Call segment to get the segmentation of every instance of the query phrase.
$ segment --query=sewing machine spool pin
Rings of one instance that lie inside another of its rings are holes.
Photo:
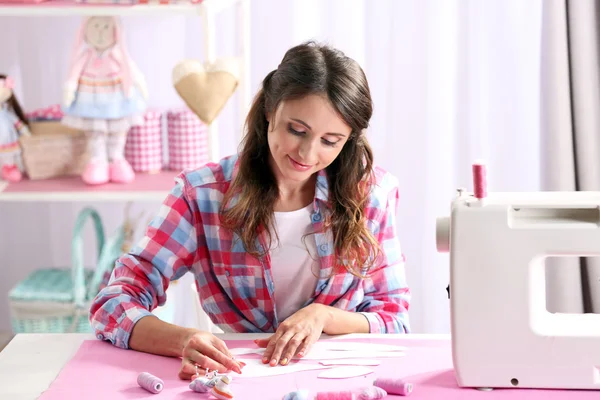
[[[449,253],[450,272],[449,293],[453,363],[458,386],[486,391],[498,388],[600,390],[600,314],[550,313],[546,305],[546,259],[555,256],[585,257],[600,256],[600,191],[488,193],[481,164],[476,164],[473,169],[476,190],[471,194],[459,189],[450,206],[450,215],[438,218],[436,226],[436,246],[439,253]]]

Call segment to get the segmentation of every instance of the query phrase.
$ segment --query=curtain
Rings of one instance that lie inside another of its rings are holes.
[[[542,84],[541,102],[542,146],[544,156],[541,160],[542,170],[542,186],[544,190],[573,191],[600,191],[600,117],[598,113],[600,106],[600,87],[599,68],[600,64],[598,24],[600,20],[598,2],[592,1],[549,0],[543,3]],[[600,309],[600,288],[599,284],[600,260],[596,257],[562,257],[550,259],[547,263],[547,307],[550,312],[573,313],[597,313]]]
[[[398,214],[398,232],[407,260],[407,278],[413,294],[410,310],[412,330],[417,333],[449,332],[449,305],[446,290],[449,274],[449,259],[435,250],[435,218],[449,213],[449,204],[458,187],[471,187],[470,164],[478,157],[488,161],[490,191],[540,189],[540,61],[542,37],[542,0],[499,0],[475,1],[455,0],[251,0],[251,90],[256,91],[263,77],[277,66],[286,49],[307,39],[317,39],[338,47],[363,64],[373,94],[375,110],[368,136],[374,150],[376,163],[399,177],[401,199]],[[5,18],[0,26],[0,70],[15,76],[18,96],[29,110],[59,101],[77,17]],[[0,203],[0,251],[5,279],[0,282],[0,291],[4,293],[30,270],[48,265],[68,265],[70,232],[77,211],[85,205],[78,203],[38,203],[16,204]],[[148,80],[152,107],[172,107],[182,104],[170,82],[171,67],[182,58],[201,58],[203,41],[199,17],[169,16],[123,17],[130,51]],[[234,152],[237,144],[233,139],[241,127],[235,95],[219,117],[221,156]],[[219,56],[234,55],[236,50],[234,13],[226,10],[217,21]],[[92,203],[103,213],[108,231],[115,228],[122,218],[123,203]],[[194,323],[183,317],[194,313],[193,298],[184,299],[174,294],[179,323]],[[0,300],[0,330],[8,329],[8,309],[3,296]],[[156,202],[135,204],[150,215],[158,210]],[[91,248],[88,261],[94,262]],[[187,280],[178,287],[188,288]]]

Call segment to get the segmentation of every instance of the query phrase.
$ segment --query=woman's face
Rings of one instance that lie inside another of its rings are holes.
[[[329,166],[339,154],[350,135],[351,129],[337,113],[329,101],[324,97],[316,95],[309,95],[301,99],[286,101],[280,104],[274,115],[266,116],[269,122],[268,135],[268,141],[271,154],[274,164],[274,173],[279,182],[284,181],[305,182],[315,173]]]

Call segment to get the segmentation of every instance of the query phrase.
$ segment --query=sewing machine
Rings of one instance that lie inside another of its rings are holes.
[[[503,388],[600,389],[600,314],[564,314],[547,312],[546,304],[545,258],[555,256],[600,256],[600,192],[487,193],[485,164],[475,164],[473,168],[474,192],[460,189],[451,204],[450,216],[437,219],[436,239],[438,252],[448,252],[450,261],[450,305],[453,360],[458,386],[484,389]]]

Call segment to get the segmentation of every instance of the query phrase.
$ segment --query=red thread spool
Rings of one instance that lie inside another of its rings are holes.
[[[407,396],[411,394],[413,389],[413,385],[401,379],[383,379],[379,378],[374,381],[374,385],[384,390],[390,394],[395,394],[403,396]]]
[[[474,192],[474,196],[478,199],[484,199],[487,195],[487,173],[486,166],[484,162],[475,162],[472,167],[473,178]]]

